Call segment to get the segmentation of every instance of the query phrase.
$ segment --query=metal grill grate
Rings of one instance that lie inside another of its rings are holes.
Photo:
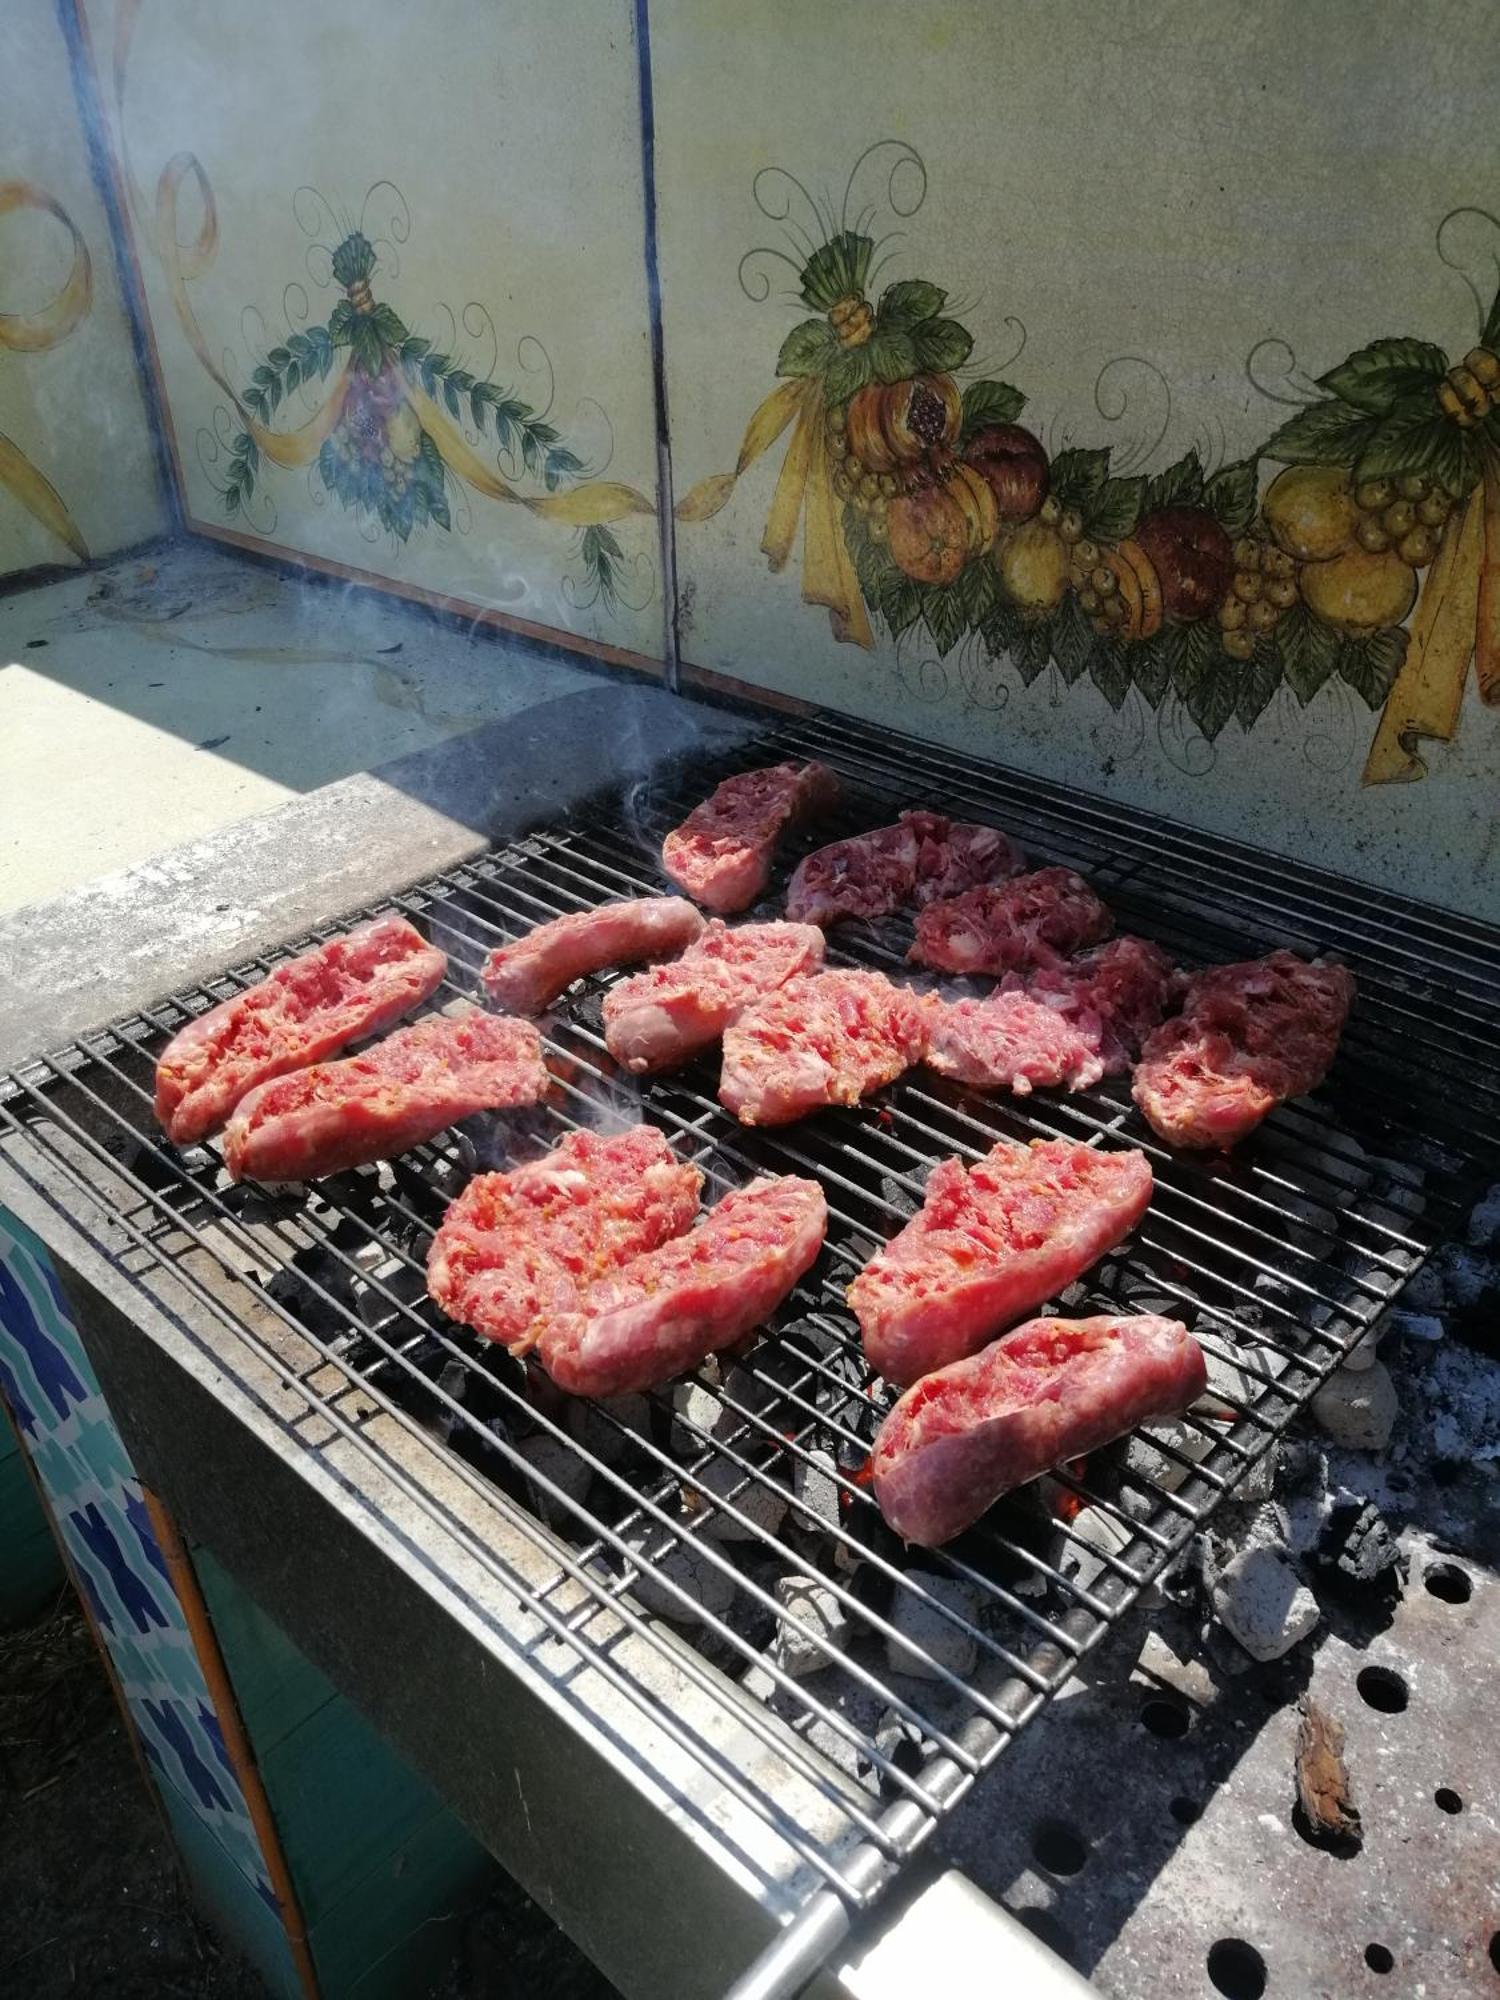
[[[601,979],[574,990],[544,1027],[557,1087],[548,1105],[518,1117],[479,1119],[386,1169],[367,1169],[299,1194],[230,1186],[213,1149],[177,1153],[157,1143],[149,1099],[155,1053],[188,1016],[265,974],[261,957],[29,1067],[0,1085],[0,1123],[12,1163],[40,1158],[81,1219],[141,1286],[168,1269],[209,1327],[231,1327],[283,1376],[295,1338],[293,1432],[321,1417],[324,1435],[381,1457],[375,1409],[523,1524],[547,1557],[539,1582],[492,1563],[548,1633],[589,1661],[650,1723],[736,1799],[851,1907],[865,1904],[1236,1484],[1452,1224],[1477,1174],[1500,1099],[1500,938],[1485,928],[1187,829],[847,721],[784,721],[733,759],[679,764],[563,828],[535,833],[390,899],[451,955],[445,1000],[468,995],[489,946],[564,911],[660,889],[660,837],[727,771],[795,754],[823,756],[847,781],[843,822],[816,828],[818,842],[923,803],[1004,826],[1033,857],[1086,871],[1120,919],[1189,966],[1272,949],[1339,952],[1359,977],[1359,1004],[1324,1090],[1277,1112],[1232,1158],[1172,1156],[1142,1124],[1121,1078],[1076,1097],[982,1098],[917,1070],[867,1105],[768,1134],[743,1131],[717,1104],[713,1063],[640,1086],[615,1072],[600,1037]],[[1154,1203],[1132,1239],[1065,1296],[1072,1310],[1162,1309],[1189,1319],[1212,1360],[1223,1412],[1156,1427],[1007,1501],[947,1551],[909,1554],[886,1532],[862,1475],[885,1396],[875,1401],[842,1291],[865,1258],[913,1212],[933,1161],[1038,1134],[1144,1146],[1158,1178]],[[706,1200],[766,1169],[814,1174],[828,1191],[831,1221],[826,1254],[749,1355],[698,1377],[713,1403],[662,1390],[643,1406],[572,1406],[505,1356],[442,1319],[422,1290],[430,1231],[471,1172],[545,1151],[567,1127],[640,1117],[660,1125],[707,1173]],[[594,1635],[602,1607],[760,1742],[752,1771]],[[778,1578],[812,1574],[838,1604],[848,1630],[810,1679],[777,1664]],[[900,967],[910,926],[898,919],[832,932],[829,962]],[[403,1461],[384,1453],[383,1471],[484,1562],[489,1552]]]

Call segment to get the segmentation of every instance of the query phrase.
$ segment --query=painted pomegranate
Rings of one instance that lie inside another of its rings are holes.
[[[1182,506],[1162,509],[1138,522],[1133,539],[1155,572],[1159,585],[1163,615],[1176,622],[1191,622],[1212,612],[1229,590],[1234,570],[1233,546],[1227,532],[1213,515],[1203,508]]]
[[[891,556],[907,575],[922,583],[947,585],[956,580],[971,552],[971,514],[950,485],[930,482],[890,502],[888,537]]]
[[[878,474],[895,472],[899,466],[914,463],[931,451],[952,445],[957,439],[961,417],[961,397],[957,385],[948,374],[921,375],[895,383],[872,383],[856,393],[847,407],[847,433],[850,449],[868,471]]]
[[[1040,510],[1049,488],[1049,469],[1046,454],[1039,440],[1021,425],[995,424],[982,427],[965,445],[963,459],[983,476],[994,496],[1001,524],[1013,524],[1031,519]]]

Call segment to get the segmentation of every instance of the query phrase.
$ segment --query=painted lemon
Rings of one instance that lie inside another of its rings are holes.
[[[419,420],[409,404],[403,402],[391,413],[386,425],[386,435],[388,446],[395,458],[408,461],[417,458],[421,446],[422,430]]]
[[[1281,550],[1300,561],[1319,563],[1341,556],[1353,547],[1359,514],[1347,472],[1337,467],[1304,465],[1290,467],[1275,478],[1266,494],[1262,509],[1268,528]]]
[[[1037,519],[1019,526],[1002,545],[996,558],[1005,593],[1025,612],[1040,614],[1056,609],[1067,587],[1069,574],[1069,550],[1057,529]]]
[[[1365,634],[1402,623],[1415,601],[1418,585],[1416,571],[1393,551],[1373,553],[1357,548],[1333,560],[1309,565],[1301,572],[1301,591],[1308,608],[1323,621],[1350,634]]]

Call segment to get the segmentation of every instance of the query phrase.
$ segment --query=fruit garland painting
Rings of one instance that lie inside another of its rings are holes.
[[[734,472],[702,481],[676,509],[689,522],[719,512],[746,468],[791,429],[762,545],[774,570],[784,566],[803,521],[803,598],[827,608],[837,639],[873,647],[877,630],[932,646],[940,659],[964,644],[1010,664],[1027,686],[1051,666],[1068,685],[1087,679],[1118,710],[1135,690],[1152,711],[1178,702],[1210,744],[1231,724],[1249,732],[1284,685],[1304,709],[1333,680],[1380,714],[1364,770],[1365,783],[1421,778],[1423,739],[1452,740],[1472,659],[1482,699],[1500,704],[1500,296],[1479,305],[1478,342],[1458,359],[1421,337],[1375,338],[1323,373],[1254,454],[1209,473],[1194,450],[1154,474],[1114,467],[1109,447],[1048,448],[1029,423],[1023,390],[973,363],[975,340],[938,282],[904,275],[878,286],[883,247],[850,205],[862,168],[883,153],[888,206],[904,220],[926,197],[926,168],[905,142],[879,141],[857,163],[838,211],[775,168],[757,177],[756,203],[772,220],[789,221],[790,197],[771,205],[760,189],[769,174],[801,193],[817,226],[791,235],[788,249],[747,252],[740,279],[749,297],[766,299],[770,281],[745,282],[752,259],[778,256],[795,274],[795,299],[810,313],[785,336],[775,363],[780,382],[752,417]]]
[[[343,290],[324,324],[308,324],[306,288],[294,279],[283,296],[288,331],[255,361],[248,382],[236,382],[215,354],[198,320],[192,288],[206,276],[218,252],[219,226],[212,185],[197,155],[180,151],[159,172],[153,204],[147,202],[124,143],[127,64],[142,0],[119,0],[112,71],[125,183],[132,212],[154,247],[179,325],[199,362],[229,405],[200,436],[200,458],[229,516],[244,516],[269,469],[306,468],[320,500],[330,497],[355,515],[367,540],[386,532],[399,545],[418,532],[452,532],[455,499],[472,492],[571,528],[586,581],[563,577],[562,593],[573,609],[643,607],[623,593],[623,577],[649,570],[649,558],[627,555],[612,527],[631,516],[655,517],[654,501],[631,486],[599,477],[547,419],[514,390],[469,367],[453,349],[411,329],[374,288],[379,267],[374,229],[365,229],[365,214],[377,193],[391,202],[395,219],[385,240],[393,276],[396,246],[410,231],[408,206],[392,182],[378,181],[367,192],[359,214],[310,247],[325,260],[314,280]],[[300,188],[292,210],[304,234],[317,235],[306,217],[308,200],[337,224],[329,204],[311,188]],[[185,211],[195,208],[198,224],[184,233]]]

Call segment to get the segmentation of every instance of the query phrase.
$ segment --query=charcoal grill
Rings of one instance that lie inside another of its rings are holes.
[[[1172,1155],[1153,1138],[1119,1078],[1075,1097],[983,1098],[917,1070],[864,1106],[768,1134],[745,1132],[717,1105],[712,1063],[639,1085],[612,1066],[599,1027],[607,977],[584,982],[543,1025],[557,1088],[547,1106],[514,1118],[479,1118],[395,1163],[294,1192],[230,1186],[215,1150],[163,1147],[149,1111],[154,1056],[189,1016],[262,977],[279,954],[256,958],[21,1068],[0,1084],[0,1146],[11,1173],[82,1232],[146,1306],[256,1355],[269,1383],[261,1413],[309,1463],[377,1471],[401,1535],[435,1523],[523,1614],[558,1686],[585,1667],[651,1749],[668,1812],[734,1847],[745,1874],[776,1879],[779,1934],[736,1989],[759,1997],[797,1991],[1015,1736],[1183,1549],[1456,1222],[1476,1191],[1500,1096],[1500,937],[1486,927],[1130,809],[843,719],[792,715],[726,758],[676,760],[644,783],[324,926],[320,938],[380,909],[403,911],[450,954],[449,980],[433,1004],[470,997],[484,952],[538,922],[618,897],[661,892],[660,837],[724,774],[786,757],[823,757],[847,783],[842,813],[803,845],[879,823],[918,803],[1003,826],[1037,862],[1064,862],[1087,873],[1120,920],[1189,966],[1285,948],[1339,954],[1357,974],[1360,997],[1332,1075],[1227,1159]],[[874,1394],[842,1292],[865,1258],[913,1212],[932,1162],[1035,1135],[1145,1148],[1158,1186],[1145,1223],[1063,1302],[1076,1311],[1158,1306],[1186,1317],[1214,1361],[1219,1411],[1145,1429],[1150,1452],[1114,1447],[1003,1504],[947,1551],[906,1553],[882,1527],[864,1473],[885,1393]],[[816,1175],[829,1195],[826,1253],[749,1354],[699,1375],[711,1403],[671,1391],[582,1412],[435,1311],[421,1287],[425,1250],[445,1205],[473,1171],[544,1151],[568,1128],[629,1122],[649,1118],[706,1172],[708,1200],[766,1169]],[[802,1627],[828,1664],[808,1679],[779,1664],[776,1583],[812,1574],[839,1605],[847,1631],[835,1644]],[[829,962],[900,968],[908,919],[834,931]],[[1082,1541],[1072,1522],[1085,1505],[1115,1527],[1110,1547]]]

